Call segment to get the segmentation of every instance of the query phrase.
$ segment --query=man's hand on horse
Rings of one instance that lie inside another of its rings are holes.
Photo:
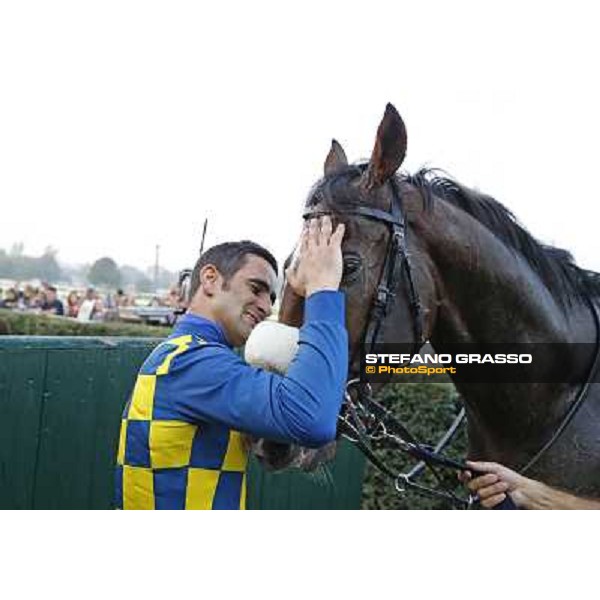
[[[345,229],[344,224],[339,224],[333,232],[331,217],[327,216],[314,218],[306,223],[297,246],[295,255],[291,265],[286,271],[287,281],[295,293],[306,298],[316,291],[329,290],[338,290],[343,270],[343,262],[341,245]]]

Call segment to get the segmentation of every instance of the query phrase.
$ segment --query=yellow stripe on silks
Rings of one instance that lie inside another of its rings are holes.
[[[153,475],[152,469],[141,467],[132,467],[125,465],[123,468],[123,510],[155,510],[154,496]]]
[[[242,481],[241,491],[240,502],[240,510],[245,510],[246,508],[246,474],[244,474]]]
[[[118,450],[117,457],[117,465],[124,465],[125,449],[126,442],[127,424],[128,423],[127,419],[121,419],[121,426],[120,430]]]
[[[167,355],[163,362],[156,371],[156,375],[164,375],[168,373],[172,361],[174,357],[186,351],[189,347],[192,341],[192,336],[188,334],[189,335],[182,336],[168,340],[164,343],[172,345],[177,345],[175,349]]]
[[[190,468],[188,472],[187,488],[186,493],[186,502],[185,506],[186,510],[210,510],[212,505],[219,479],[220,471],[196,468]]]
[[[241,434],[235,430],[231,430],[229,436],[228,445],[221,469],[225,471],[244,472],[246,469],[248,456],[244,442]]]
[[[150,427],[149,441],[151,464],[152,468],[175,468],[189,466],[193,440],[197,429],[196,425],[190,424],[180,421],[170,421],[156,420],[151,422]]]
[[[156,376],[152,375],[138,375],[134,389],[128,415],[128,419],[133,420],[152,420],[153,405],[156,381]]]

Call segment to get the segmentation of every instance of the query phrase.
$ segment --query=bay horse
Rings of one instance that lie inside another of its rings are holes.
[[[359,351],[365,340],[384,267],[393,231],[387,222],[369,217],[367,213],[392,213],[395,195],[402,197],[404,259],[409,260],[410,278],[407,282],[406,261],[395,261],[392,275],[398,283],[381,323],[378,339],[386,343],[422,344],[427,339],[438,353],[455,343],[550,343],[554,344],[585,343],[587,349],[572,366],[571,383],[469,383],[454,380],[465,404],[470,459],[499,462],[519,471],[528,466],[527,475],[580,495],[600,498],[600,384],[590,381],[568,425],[564,420],[579,393],[595,362],[597,351],[597,305],[600,294],[599,275],[576,266],[568,252],[538,242],[516,219],[510,211],[493,198],[461,184],[438,171],[421,170],[415,174],[397,173],[406,155],[407,139],[405,124],[393,105],[388,104],[368,163],[350,165],[340,144],[334,140],[325,161],[324,176],[312,187],[305,205],[305,218],[325,213],[347,226],[343,243],[344,273],[340,289],[345,293],[351,361],[348,378],[359,376]],[[285,285],[279,318],[283,323],[298,326],[302,323],[302,300]],[[565,430],[548,444],[562,425]]]

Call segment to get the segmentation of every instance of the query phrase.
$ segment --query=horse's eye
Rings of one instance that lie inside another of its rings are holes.
[[[358,256],[346,255],[343,261],[343,272],[342,279],[347,282],[355,278],[361,266],[361,260]]]

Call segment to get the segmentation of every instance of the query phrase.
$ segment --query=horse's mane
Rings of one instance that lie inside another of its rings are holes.
[[[401,178],[418,188],[424,199],[426,209],[430,208],[437,197],[467,213],[488,229],[508,247],[518,252],[538,275],[559,303],[565,308],[571,305],[573,300],[581,301],[586,294],[595,298],[600,297],[600,274],[578,267],[569,251],[539,242],[520,224],[512,212],[492,197],[464,186],[436,169],[423,168],[413,175],[402,175]]]
[[[445,201],[470,215],[489,230],[509,248],[519,253],[537,274],[560,305],[565,309],[572,305],[573,301],[580,302],[586,297],[600,298],[600,274],[582,268],[576,265],[569,251],[539,242],[520,224],[512,212],[492,197],[462,185],[439,169],[424,168],[412,175],[403,173],[397,176],[399,182],[405,181],[414,186],[421,192],[426,210],[430,210],[436,198]],[[326,176],[316,183],[310,191],[307,206],[318,204],[334,209],[348,207],[361,203],[360,190],[347,187],[349,181],[366,170],[367,164],[354,164],[332,175]]]

